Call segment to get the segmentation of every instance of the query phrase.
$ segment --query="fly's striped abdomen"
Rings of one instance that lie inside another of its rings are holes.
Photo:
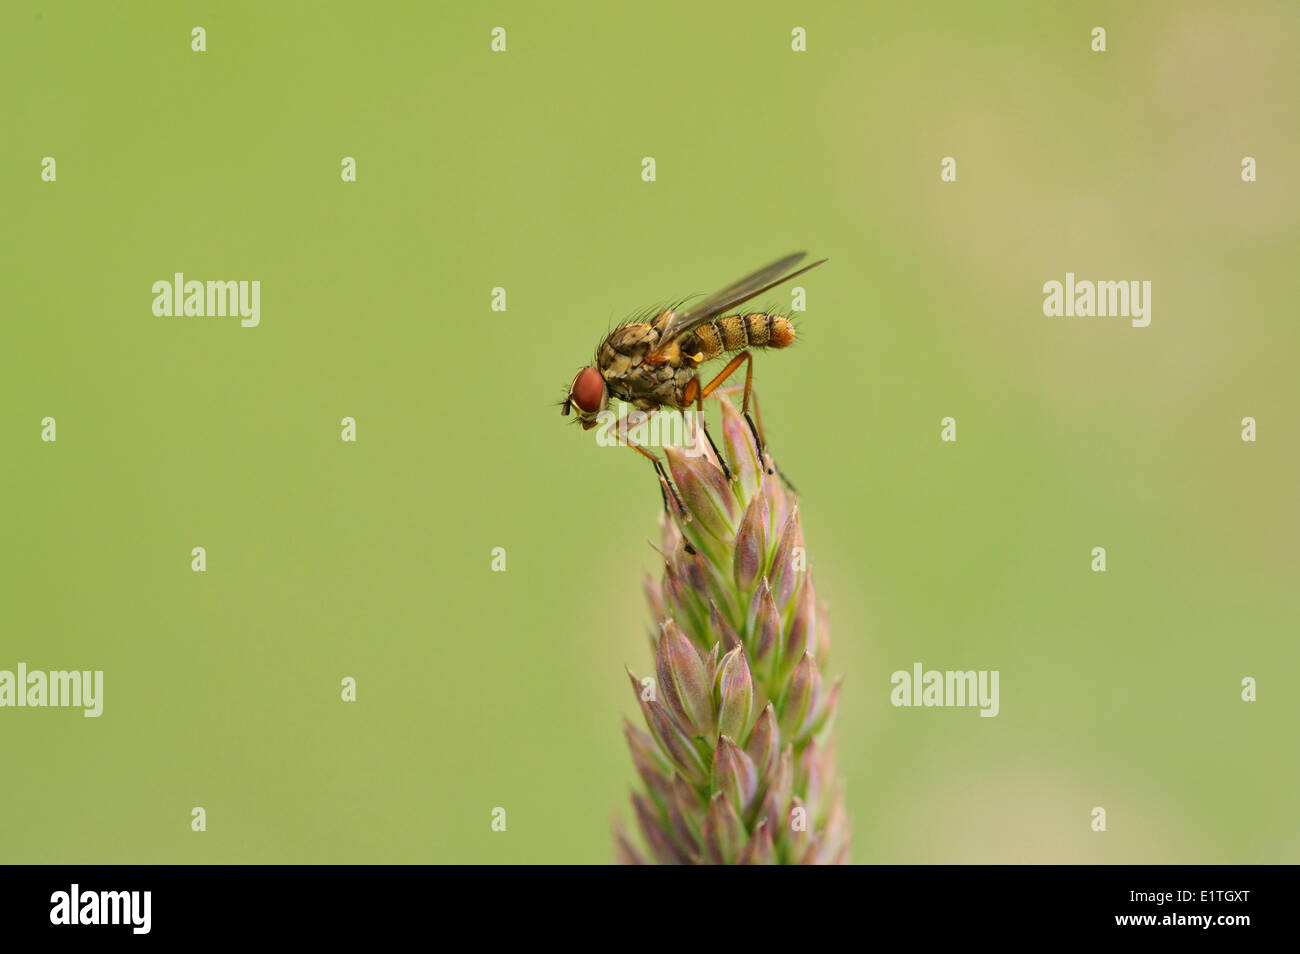
[[[745,315],[733,315],[715,319],[696,328],[694,332],[702,362],[707,361],[724,352],[738,351],[747,348],[785,348],[793,342],[795,335],[793,326],[787,318],[779,315],[757,313]]]

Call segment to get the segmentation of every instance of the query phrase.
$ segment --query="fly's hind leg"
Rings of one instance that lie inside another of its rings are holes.
[[[761,442],[765,440],[764,436],[765,432],[762,423],[761,408],[756,390],[751,395],[754,406],[754,416],[757,422],[757,431]],[[770,456],[772,460],[776,474],[790,491],[797,494],[798,490]],[[765,446],[764,442],[759,444],[760,448]]]
[[[755,438],[756,436],[757,447],[761,449],[765,447],[765,431],[763,427],[760,402],[756,391],[751,391],[750,396],[754,406],[754,414],[757,424]],[[720,399],[725,396],[739,393],[745,390],[745,385],[735,385],[717,390],[714,395]],[[791,492],[797,493],[797,489],[780,468],[773,462],[776,474]],[[754,421],[749,421],[752,431],[755,427]]]
[[[764,458],[764,443],[761,432],[749,413],[749,406],[752,390],[753,360],[749,351],[742,351],[734,357],[702,391],[701,398],[709,396],[713,392],[730,376],[738,369],[741,363],[746,363],[746,371],[742,404],[742,413],[749,426],[755,441],[758,458],[761,462]],[[769,468],[768,473],[774,472]]]
[[[664,510],[669,511],[667,497],[664,490],[665,485],[670,489],[680,510],[684,513],[686,509],[675,487],[664,468],[661,460],[646,448],[631,439],[628,432],[648,419],[653,412],[634,411],[612,422],[605,430],[606,437],[612,435],[623,444],[651,461],[660,480],[659,486]],[[634,423],[632,419],[634,416],[638,416]]]

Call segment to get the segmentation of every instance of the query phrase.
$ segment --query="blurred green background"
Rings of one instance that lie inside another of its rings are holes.
[[[658,496],[646,463],[561,423],[555,403],[612,322],[658,301],[708,291],[781,254],[804,247],[832,261],[808,276],[800,346],[756,361],[767,435],[797,486],[818,591],[830,602],[842,695],[840,747],[859,862],[1298,862],[1297,433],[1300,9],[1285,3],[549,4],[14,3],[0,13],[4,143],[0,153],[4,562],[0,667],[104,669],[106,711],[0,709],[0,862],[598,862],[612,859],[610,829],[634,777],[619,722],[635,708],[621,667],[648,668],[641,573],[652,568]],[[1001,714],[889,706],[889,674],[920,660],[928,668],[1001,670]],[[262,281],[261,324],[153,317],[151,283],[179,271],[191,278]],[[1041,286],[1070,270],[1081,278],[1152,281],[1152,323],[1043,317]],[[1108,573],[1090,572],[1091,547],[1107,547]],[[941,157],[957,158],[958,182],[939,182]],[[942,417],[957,418],[958,443],[940,443]],[[1259,679],[1259,701],[1240,701],[1242,677]],[[358,679],[358,702],[339,701],[342,677]],[[207,547],[208,572],[190,572],[193,546]],[[1259,182],[1240,181],[1244,155],[1258,159]],[[357,158],[358,182],[340,181],[341,157]],[[57,158],[57,183],[40,181],[41,157]],[[1241,442],[1242,417],[1258,419],[1258,443]],[[507,53],[490,52],[492,27],[507,28]],[[1108,52],[1090,51],[1092,27],[1108,29]],[[342,417],[357,418],[358,442],[340,441]],[[39,440],[44,416],[57,418],[57,444]],[[1089,831],[1096,805],[1108,810],[1108,832]],[[492,548],[507,548],[507,572],[491,573]],[[489,310],[493,287],[507,288],[507,312]],[[207,52],[190,51],[192,27],[207,29]],[[208,831],[190,831],[192,807],[206,808]],[[793,27],[807,29],[807,53],[790,51]],[[641,181],[642,156],[657,159],[657,182]],[[495,806],[507,809],[507,832],[490,831]]]

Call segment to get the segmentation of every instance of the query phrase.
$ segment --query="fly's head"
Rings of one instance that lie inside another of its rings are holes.
[[[587,366],[578,372],[562,405],[561,411],[562,415],[568,415],[572,409],[578,422],[586,431],[597,425],[599,414],[608,408],[609,398],[605,380],[595,367]]]

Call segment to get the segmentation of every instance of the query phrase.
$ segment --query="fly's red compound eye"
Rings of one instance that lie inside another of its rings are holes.
[[[586,367],[579,372],[575,379],[571,388],[571,398],[580,410],[586,413],[593,413],[600,410],[603,401],[605,386],[604,381],[597,369],[593,367]]]

